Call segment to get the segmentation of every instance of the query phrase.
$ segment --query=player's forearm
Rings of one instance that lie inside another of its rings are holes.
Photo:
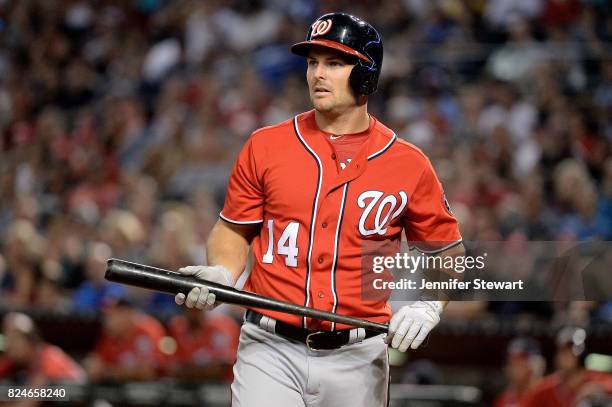
[[[445,251],[443,255],[455,257],[465,256],[465,248],[464,246],[461,242],[460,244],[456,246]],[[439,301],[441,302],[443,309],[445,309],[449,302],[449,300],[443,300]],[[447,274],[451,271],[448,270],[444,270]],[[452,273],[456,274],[453,269]],[[463,276],[460,277],[463,278]]]
[[[209,266],[223,266],[231,273],[236,282],[246,267],[251,237],[253,232],[251,228],[236,226],[231,226],[226,222],[219,220],[212,229],[206,245],[207,253],[207,262]]]
[[[428,274],[428,279],[431,281],[441,281],[449,277],[463,279],[463,274],[455,272],[455,270],[451,267],[443,267],[439,269],[430,270]],[[461,242],[460,244],[436,254],[435,256],[445,259],[451,257],[460,257],[465,255],[465,247]],[[447,299],[449,293],[445,292],[442,290],[430,290],[425,293],[425,295],[428,299],[433,298],[437,299],[440,303],[443,310],[447,306],[449,302]],[[450,264],[450,262],[443,262],[443,264]]]

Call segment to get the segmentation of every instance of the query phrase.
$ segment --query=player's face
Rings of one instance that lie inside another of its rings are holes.
[[[25,363],[29,360],[32,353],[32,348],[27,338],[21,333],[14,329],[10,329],[5,332],[6,346],[6,354],[9,359],[18,364]]]
[[[354,65],[350,64],[343,56],[340,52],[326,48],[320,47],[313,47],[307,58],[308,67],[307,72],[307,80],[309,88],[309,95],[315,109],[320,112],[326,113],[341,112],[356,105],[356,98],[349,84],[349,76]]]
[[[113,337],[120,337],[129,331],[132,325],[131,318],[132,315],[131,310],[120,306],[112,306],[104,312],[103,325],[106,332]]]
[[[575,369],[579,366],[578,359],[572,352],[571,347],[565,347],[558,350],[555,356],[555,363],[556,367],[559,371],[566,372],[571,371]]]
[[[529,364],[529,360],[527,356],[513,356],[508,359],[506,366],[506,372],[509,382],[513,384],[520,384],[524,383],[529,380],[531,373],[530,365]]]

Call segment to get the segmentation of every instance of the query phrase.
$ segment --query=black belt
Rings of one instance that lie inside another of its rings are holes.
[[[348,344],[351,341],[350,334],[354,329],[348,329],[332,331],[313,331],[301,328],[276,320],[274,330],[275,334],[290,340],[296,341],[305,344],[309,350],[317,351],[318,350],[330,350],[337,349]],[[245,320],[260,327],[260,322],[264,315],[251,310],[247,310]],[[361,340],[373,337],[382,334],[379,332],[365,329],[365,335]]]

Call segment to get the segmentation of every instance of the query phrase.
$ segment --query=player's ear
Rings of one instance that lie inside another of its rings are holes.
[[[358,106],[361,106],[366,104],[368,100],[368,96],[360,94],[356,94],[356,101]]]

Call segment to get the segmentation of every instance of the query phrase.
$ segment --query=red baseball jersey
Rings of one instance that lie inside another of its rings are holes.
[[[58,382],[62,381],[83,383],[86,379],[86,373],[73,359],[58,347],[46,343],[41,345],[37,352],[37,363],[28,372],[28,382],[42,379],[46,382]],[[0,379],[8,378],[18,370],[18,367],[13,364],[7,357],[0,359]]]
[[[110,365],[119,366],[132,367],[140,363],[153,363],[160,367],[165,363],[165,357],[159,348],[159,342],[165,336],[165,331],[163,325],[153,317],[145,314],[138,314],[135,318],[133,324],[128,332],[121,338],[112,337],[103,332],[95,347],[93,352],[105,362]]]
[[[236,322],[228,316],[217,314],[208,314],[202,323],[196,330],[190,328],[188,319],[183,315],[177,315],[170,320],[168,327],[170,335],[176,339],[177,349],[170,361],[179,365],[186,363],[192,363],[198,365],[203,365],[215,363],[226,363],[230,366],[227,373],[228,380],[232,380],[232,372],[231,365],[235,362],[240,332],[240,328]]]
[[[289,302],[378,322],[387,322],[392,314],[386,297],[364,296],[362,292],[363,282],[372,271],[361,266],[364,247],[382,242],[393,242],[398,250],[402,232],[422,250],[440,251],[461,241],[457,223],[448,209],[441,186],[429,160],[418,148],[396,137],[395,133],[372,117],[367,139],[344,169],[339,171],[333,147],[316,124],[314,111],[309,111],[277,125],[256,130],[248,140],[239,155],[229,180],[225,201],[220,217],[228,222],[236,224],[261,224],[260,234],[253,241],[253,268],[244,288],[255,293]],[[256,309],[263,314],[282,321],[312,329],[334,329],[347,327],[272,311]]]
[[[571,407],[579,405],[579,396],[584,388],[588,386],[596,388],[604,394],[612,395],[612,374],[602,372],[590,371],[586,371],[582,376],[571,385],[562,381],[560,375],[556,373],[550,375],[542,379],[527,395],[524,399],[520,407]]]

